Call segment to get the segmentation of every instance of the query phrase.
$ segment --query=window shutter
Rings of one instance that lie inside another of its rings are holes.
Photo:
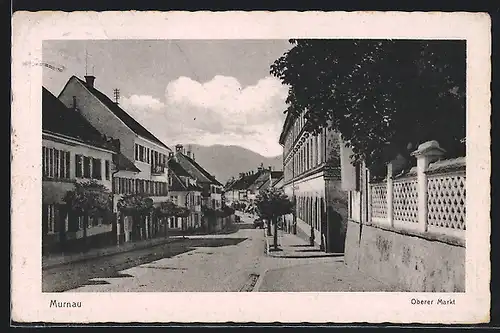
[[[66,178],[65,167],[65,161],[66,155],[64,151],[60,151],[60,162],[58,167],[59,169],[59,177],[62,178]]]
[[[110,164],[109,160],[105,160],[105,176],[106,180],[109,180],[110,178]]]
[[[93,159],[92,162],[93,162],[92,165],[93,170],[92,171],[92,178],[100,180],[102,180],[102,168],[101,159]]]
[[[66,165],[65,170],[65,178],[69,179],[70,177],[70,152],[66,152],[66,156],[65,163]]]
[[[47,149],[46,147],[42,147],[42,173],[44,177],[47,177],[47,169],[46,171],[47,165],[46,161],[47,153]]]
[[[82,162],[81,155],[77,154],[75,156],[75,176],[79,178],[83,177],[82,176]]]

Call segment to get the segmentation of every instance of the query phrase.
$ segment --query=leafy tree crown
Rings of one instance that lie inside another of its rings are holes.
[[[463,155],[466,147],[459,141],[465,137],[465,76],[466,70],[465,41],[363,40],[289,40],[294,46],[271,65],[271,73],[289,87],[287,102],[289,106],[287,110],[294,118],[303,113],[306,121],[306,132],[317,133],[326,127],[341,133],[346,143],[353,149],[355,161],[365,160],[369,166],[378,163],[390,161],[399,154],[407,157],[420,143],[430,140],[436,140],[452,155]]]

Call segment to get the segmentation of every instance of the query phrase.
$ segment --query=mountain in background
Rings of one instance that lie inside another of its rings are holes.
[[[237,178],[240,172],[256,171],[262,163],[265,168],[272,167],[272,170],[282,170],[282,156],[270,157],[265,157],[248,149],[238,146],[230,145],[232,146],[219,145],[205,146],[193,144],[183,144],[186,151],[190,147],[196,161],[210,173],[213,174],[218,181],[224,184],[233,176]]]

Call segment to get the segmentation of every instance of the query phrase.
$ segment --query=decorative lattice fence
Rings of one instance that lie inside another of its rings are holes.
[[[435,232],[451,236],[465,237],[464,232],[466,228],[466,168],[465,157],[455,159],[441,160],[430,163],[424,170],[412,169],[406,175],[380,182],[370,184],[369,203],[372,222],[379,224],[388,224],[398,228],[423,232]],[[391,197],[392,201],[388,202]]]
[[[466,180],[465,169],[458,172],[439,174],[432,174],[428,176],[427,191],[428,191],[427,210],[427,221],[429,225],[442,228],[449,228],[457,230],[466,230]]]
[[[418,223],[418,193],[417,186],[418,182],[416,177],[412,177],[408,178],[403,178],[395,180],[393,184],[393,217],[396,221],[412,223]]]
[[[384,181],[384,183],[375,183],[370,185],[370,189],[371,193],[370,192],[371,202],[371,214],[372,218],[381,219],[387,219],[387,185]]]

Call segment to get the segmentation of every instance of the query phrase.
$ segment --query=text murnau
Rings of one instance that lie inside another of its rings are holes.
[[[50,301],[50,306],[48,307],[65,308],[81,308],[81,302],[65,302],[53,300]]]

